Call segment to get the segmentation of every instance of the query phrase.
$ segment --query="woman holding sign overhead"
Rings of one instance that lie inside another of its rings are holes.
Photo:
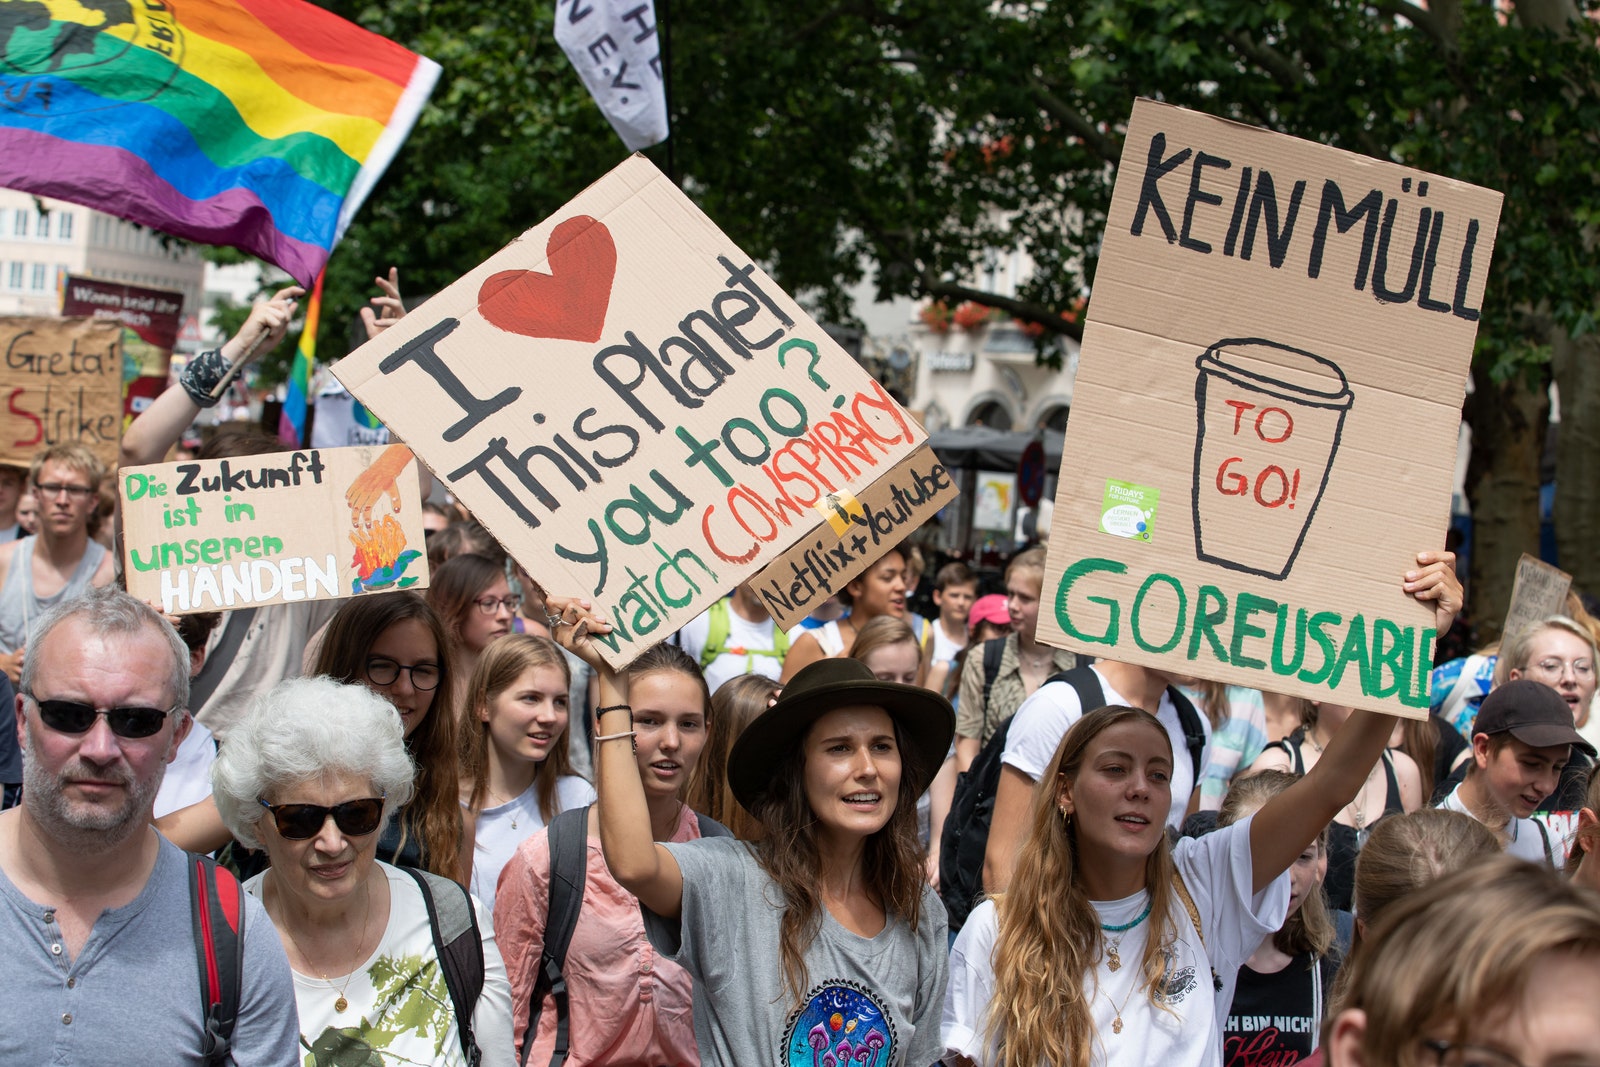
[[[1255,814],[1204,837],[1170,844],[1163,826],[1170,807],[1174,766],[1181,758],[1164,726],[1143,709],[1114,705],[1090,711],[1068,728],[1032,792],[1021,845],[1007,892],[976,907],[954,944],[943,1026],[947,1062],[982,1065],[1047,1063],[1060,1067],[1118,1064],[1221,1065],[1221,1031],[1239,967],[1282,921],[1290,897],[1287,870],[1361,788],[1388,741],[1395,719],[1378,713],[1354,712],[1304,777],[1264,803]],[[1434,603],[1438,629],[1447,629],[1462,601],[1450,553],[1429,553],[1403,586],[1413,597]]]

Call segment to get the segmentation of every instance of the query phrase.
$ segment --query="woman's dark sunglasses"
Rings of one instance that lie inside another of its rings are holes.
[[[148,737],[157,733],[172,710],[147,707],[122,707],[99,709],[85,703],[63,700],[43,700],[33,697],[39,709],[42,721],[52,730],[67,734],[83,734],[91,728],[97,716],[104,715],[111,730],[117,736],[131,739]]]
[[[380,797],[348,801],[331,807],[307,804],[288,804],[274,805],[261,798],[257,801],[273,814],[278,834],[284,839],[298,841],[313,838],[321,831],[327,818],[331,815],[339,831],[348,836],[363,836],[373,833],[381,823],[384,800]]]

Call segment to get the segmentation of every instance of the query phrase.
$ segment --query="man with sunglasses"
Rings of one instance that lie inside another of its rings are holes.
[[[99,488],[106,471],[97,456],[80,444],[69,443],[51,447],[35,456],[28,480],[39,506],[39,533],[0,546],[0,653],[0,668],[15,683],[20,676],[30,627],[53,605],[72,598],[88,588],[109,585],[115,578],[115,557],[89,535],[90,521],[99,505]]]
[[[188,731],[188,653],[169,625],[147,605],[118,590],[96,590],[51,609],[38,622],[15,702],[18,738],[24,753],[22,804],[0,815],[0,989],[5,990],[8,1022],[0,1031],[0,1062],[205,1064],[200,964],[196,948],[187,856],[150,828],[151,810],[166,768]],[[243,909],[242,986],[228,1063],[288,1065],[297,1062],[297,1021],[292,980],[282,945],[261,907],[247,896]]]

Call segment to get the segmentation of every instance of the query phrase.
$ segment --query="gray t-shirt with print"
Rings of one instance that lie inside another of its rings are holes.
[[[201,1065],[202,1006],[185,854],[163,838],[153,872],[139,895],[130,904],[102,912],[77,958],[69,960],[53,907],[30,900],[0,871],[0,990],[4,990],[8,1021],[0,1029],[0,1063]],[[235,1067],[285,1067],[299,1063],[299,1031],[293,983],[282,943],[259,901],[245,898],[242,991],[232,1046]]]
[[[804,955],[808,985],[798,1005],[784,986],[780,944],[782,893],[763,871],[746,844],[730,838],[714,838],[667,845],[684,875],[681,919],[675,923],[645,911],[646,927],[655,949],[684,967],[694,979],[694,1024],[703,1067],[811,1067],[831,1053],[831,1062],[878,1067],[927,1067],[941,1056],[939,1025],[948,972],[946,913],[935,892],[924,886],[920,921],[915,929],[893,915],[879,935],[867,939],[844,928],[823,907],[817,933]]]

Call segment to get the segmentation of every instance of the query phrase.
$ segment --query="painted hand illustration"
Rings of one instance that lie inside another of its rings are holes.
[[[399,476],[414,457],[409,448],[402,444],[391,444],[366,470],[361,473],[346,491],[346,502],[351,510],[351,524],[353,528],[372,528],[374,524],[372,509],[386,493],[390,497],[394,514],[401,510],[401,497],[397,482]]]

